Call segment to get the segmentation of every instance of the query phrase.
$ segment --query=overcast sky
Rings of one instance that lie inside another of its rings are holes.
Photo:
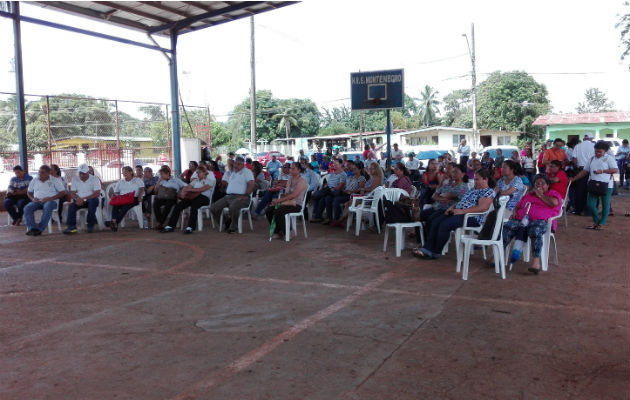
[[[350,72],[364,70],[405,68],[405,93],[418,98],[423,85],[430,84],[443,96],[455,89],[470,87],[470,66],[467,45],[463,33],[470,35],[470,22],[475,23],[478,82],[494,71],[525,70],[546,85],[555,112],[573,112],[588,87],[597,87],[604,91],[620,110],[630,110],[630,82],[629,59],[622,63],[619,33],[614,26],[622,9],[622,0],[578,1],[455,1],[319,1],[308,1],[256,16],[257,90],[268,89],[280,98],[311,98],[320,108],[349,103]],[[158,52],[49,28],[23,23],[23,50],[26,93],[40,94],[77,93],[99,97],[164,102],[170,102],[168,64],[163,55]],[[181,36],[178,47],[181,91],[185,104],[207,105],[221,121],[249,93],[250,77],[249,18]],[[142,34],[22,3],[22,14],[144,41],[146,37]],[[3,18],[0,22],[0,91],[14,91],[15,81],[9,67],[13,54],[11,21]]]

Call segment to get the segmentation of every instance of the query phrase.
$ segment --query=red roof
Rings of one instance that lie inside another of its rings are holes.
[[[534,121],[533,125],[554,125],[577,124],[596,124],[607,123],[630,122],[630,111],[626,112],[609,112],[595,113],[573,114],[552,114],[540,116]]]

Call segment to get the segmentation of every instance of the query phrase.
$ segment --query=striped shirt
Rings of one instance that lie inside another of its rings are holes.
[[[342,171],[338,172],[340,173],[335,173],[327,175],[327,184],[330,189],[334,189],[341,183],[345,183],[347,179],[347,175]]]

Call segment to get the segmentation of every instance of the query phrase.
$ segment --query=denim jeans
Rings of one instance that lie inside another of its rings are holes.
[[[40,202],[31,202],[24,207],[24,217],[26,221],[26,225],[28,230],[37,229],[43,232],[47,227],[49,222],[52,216],[53,211],[58,207],[58,203],[56,199],[52,201],[48,201],[44,203]],[[39,224],[36,224],[34,216],[34,212],[37,210],[43,210],[42,218]]]
[[[23,212],[24,208],[31,200],[26,197],[21,197],[15,198],[7,197],[3,203],[5,209],[11,217],[12,220],[15,221],[23,216]]]
[[[88,208],[87,219],[87,224],[88,228],[93,227],[97,223],[96,214],[99,204],[99,198],[93,198],[84,202],[82,206],[79,206],[73,201],[69,204],[68,209],[67,221],[66,222],[68,228],[72,229],[76,228],[76,215],[78,210],[82,208]]]

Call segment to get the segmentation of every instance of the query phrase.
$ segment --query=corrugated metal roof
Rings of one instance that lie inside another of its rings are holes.
[[[601,113],[569,114],[552,114],[540,116],[534,121],[533,125],[556,125],[579,124],[596,124],[609,123],[630,122],[630,112],[605,112]]]
[[[295,1],[123,1],[31,1],[27,3],[105,22],[153,34],[167,36],[173,28],[179,33],[185,33],[205,28],[268,11],[296,3]]]

